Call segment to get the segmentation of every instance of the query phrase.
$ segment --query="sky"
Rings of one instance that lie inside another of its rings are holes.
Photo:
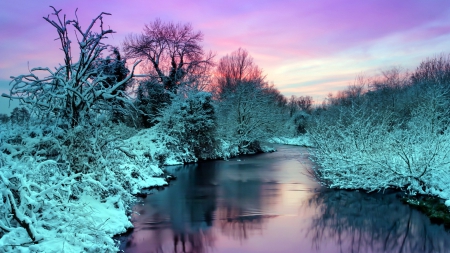
[[[70,19],[74,18],[75,9],[83,28],[102,11],[113,14],[104,18],[104,23],[116,32],[104,42],[119,47],[127,35],[141,33],[144,26],[158,18],[165,22],[191,23],[194,29],[204,33],[203,49],[214,52],[217,60],[241,47],[247,50],[267,76],[266,80],[273,83],[286,96],[312,96],[318,104],[331,92],[344,89],[359,75],[372,76],[393,67],[413,70],[426,58],[450,53],[450,0],[411,0],[407,1],[381,0],[291,0],[246,0],[213,1],[209,0],[191,1],[167,0],[161,1],[125,0],[42,0],[38,1],[12,0],[0,0],[0,93],[9,93],[10,77],[26,73],[33,67],[54,67],[63,62],[63,55],[59,48],[56,30],[42,18],[52,13],[51,5],[61,10]],[[0,97],[0,113],[8,113],[12,107],[8,108],[8,100]]]

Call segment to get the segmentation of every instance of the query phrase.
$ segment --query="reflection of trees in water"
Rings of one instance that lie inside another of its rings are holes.
[[[219,207],[216,212],[216,216],[217,222],[223,234],[235,239],[244,240],[248,238],[253,233],[262,233],[263,225],[267,218],[275,217],[276,216],[266,215],[263,212],[263,199],[264,183],[257,179],[246,180],[227,180],[221,183],[222,187],[221,187],[223,199]]]
[[[199,253],[208,252],[213,246],[215,238],[211,228],[213,221],[213,215],[216,208],[216,190],[214,184],[212,183],[215,179],[215,173],[214,168],[208,171],[197,168],[197,164],[178,168],[172,167],[173,171],[178,171],[177,174],[178,179],[168,188],[156,194],[148,196],[146,200],[146,206],[138,207],[135,211],[142,214],[136,217],[137,221],[135,231],[130,237],[128,241],[129,245],[125,251],[129,252],[156,252],[160,253],[165,252],[188,252]]]
[[[248,238],[252,233],[258,232],[262,233],[264,227],[263,226],[264,222],[269,218],[277,217],[275,215],[249,214],[243,209],[238,207],[226,206],[228,207],[219,208],[216,213],[217,214],[218,224],[223,234],[231,237],[235,239],[244,240]]]
[[[174,246],[174,252],[181,252],[186,253],[184,252],[200,253],[207,252],[213,246],[212,243],[214,241],[214,237],[211,231],[207,231],[200,229],[196,231],[175,233],[173,238]]]
[[[322,244],[333,240],[339,245],[341,252],[450,252],[450,234],[445,231],[442,226],[432,225],[427,217],[403,204],[392,194],[373,193],[369,194],[361,192],[337,190],[325,190],[309,198],[308,206],[316,206],[318,212],[312,219],[311,227],[306,236],[311,238],[314,247],[319,250]]]
[[[217,236],[221,233],[235,239],[244,240],[256,233],[262,233],[264,223],[267,219],[275,216],[266,215],[263,210],[267,201],[273,204],[273,199],[278,197],[278,186],[274,184],[269,184],[262,182],[252,165],[240,163],[236,166],[229,163],[200,163],[177,168],[172,167],[178,178],[168,188],[153,195],[148,196],[146,200],[146,206],[138,207],[134,210],[142,215],[137,218],[136,228],[129,241],[132,245],[125,250],[131,252],[141,249],[145,252],[205,252],[212,251]],[[220,231],[212,229],[213,223]],[[217,167],[224,164],[230,168]],[[218,172],[224,173],[218,176]]]
[[[214,168],[203,169],[196,164],[194,165],[186,166],[187,172],[186,177],[179,184],[176,189],[172,189],[173,196],[169,197],[168,204],[164,210],[169,212],[171,223],[171,228],[173,232],[173,238],[174,252],[206,252],[213,246],[214,236],[210,228],[213,222],[213,214],[216,208],[216,190],[214,183],[216,177]],[[177,196],[181,193],[185,193],[183,197]]]
[[[214,235],[211,230],[200,228],[191,228],[181,231],[177,231],[170,228],[170,224],[166,228],[160,227],[151,229],[150,233],[144,239],[142,236],[138,236],[134,233],[130,235],[125,245],[120,247],[127,252],[164,253],[170,252],[189,253],[201,253],[210,252],[213,246],[215,239]]]

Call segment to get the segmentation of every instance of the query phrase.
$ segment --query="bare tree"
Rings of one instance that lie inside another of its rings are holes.
[[[47,67],[41,67],[33,68],[29,74],[12,77],[10,95],[2,94],[2,96],[12,99],[17,99],[35,109],[40,113],[47,116],[51,114],[68,120],[71,127],[78,125],[93,111],[107,110],[120,101],[130,104],[129,100],[122,96],[124,92],[119,89],[133,76],[134,70],[139,61],[133,65],[131,73],[120,81],[112,79],[100,66],[96,66],[103,50],[108,47],[102,41],[115,31],[109,29],[105,29],[103,23],[103,17],[111,14],[103,12],[95,18],[85,30],[81,29],[78,19],[66,20],[66,16],[61,17],[60,11],[51,6],[54,11],[55,20],[48,16],[43,18],[56,28],[64,55],[64,64],[52,70]],[[72,41],[77,42],[80,51],[78,61],[74,62],[72,55]],[[76,39],[69,39],[69,29],[71,25],[75,31]],[[49,75],[41,79],[37,73],[43,73]],[[93,30],[96,23],[99,27],[99,32]]]
[[[192,25],[188,23],[184,24],[164,23],[160,19],[156,19],[155,21],[145,26],[142,35],[130,35],[124,40],[123,47],[127,58],[142,59],[148,61],[147,69],[151,79],[163,84],[166,90],[176,93],[179,87],[194,81],[204,73],[213,63],[214,55],[210,52],[206,54],[200,44],[203,40],[203,34],[199,31],[194,31]]]
[[[265,76],[262,75],[262,70],[253,62],[253,58],[249,54],[247,50],[241,48],[224,57],[220,59],[218,66],[216,70],[216,85],[215,89],[219,97],[223,96],[229,92],[235,92],[240,84],[249,82],[262,84],[264,82]]]
[[[422,62],[416,70],[411,76],[411,80],[414,84],[421,83],[425,83],[428,85],[448,85],[450,82],[450,55],[444,55],[442,54],[433,58],[429,58]]]
[[[298,111],[303,111],[307,113],[310,113],[312,109],[313,102],[313,98],[310,96],[303,96],[297,97],[294,95],[292,95],[289,100],[288,99],[287,105],[289,109],[289,113],[291,117]]]

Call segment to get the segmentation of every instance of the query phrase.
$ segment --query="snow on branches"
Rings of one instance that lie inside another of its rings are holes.
[[[1,95],[12,99],[17,99],[35,109],[40,116],[54,116],[67,120],[71,128],[78,125],[93,111],[100,110],[107,110],[119,103],[132,105],[129,100],[124,98],[124,94],[120,88],[133,76],[134,70],[140,61],[136,61],[133,65],[131,73],[122,80],[110,83],[111,78],[108,73],[104,73],[103,69],[98,63],[104,50],[109,47],[102,42],[108,35],[114,33],[113,29],[104,29],[103,17],[111,14],[103,12],[96,17],[84,31],[81,27],[78,18],[70,20],[60,16],[61,11],[52,7],[54,19],[50,15],[43,18],[49,23],[56,28],[64,55],[64,64],[57,67],[53,70],[47,67],[39,67],[31,69],[30,73],[12,77],[10,93]],[[69,27],[74,28],[76,40],[79,48],[79,57],[75,63],[72,55],[72,41],[69,37]],[[95,31],[94,27],[97,23],[100,31]]]
[[[328,108],[320,114],[315,116],[310,125],[309,132],[315,147],[312,151],[313,159],[317,165],[314,172],[322,183],[332,188],[355,189],[362,189],[370,191],[382,190],[388,188],[397,188],[402,189],[412,194],[416,193],[437,195],[446,199],[450,198],[448,187],[450,180],[448,173],[450,161],[450,133],[448,129],[449,102],[446,97],[448,93],[447,89],[441,89],[434,87],[429,87],[425,90],[419,89],[422,99],[415,99],[413,104],[407,104],[406,108],[410,110],[405,116],[400,117],[392,110],[375,110],[370,100],[366,99],[359,103],[353,103],[347,106],[339,105]],[[419,88],[411,87],[409,93]]]

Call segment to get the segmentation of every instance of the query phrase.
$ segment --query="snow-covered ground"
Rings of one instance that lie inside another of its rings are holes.
[[[116,252],[118,248],[112,237],[125,231],[132,226],[128,216],[131,205],[135,201],[134,194],[144,187],[166,184],[157,161],[152,158],[162,149],[161,143],[151,141],[152,132],[145,130],[130,138],[108,143],[98,167],[90,169],[88,173],[77,173],[71,172],[69,165],[56,160],[42,159],[38,155],[28,154],[25,149],[36,149],[35,143],[43,144],[51,139],[43,134],[40,129],[31,127],[18,129],[18,126],[0,125],[1,130],[0,141],[0,198],[2,202],[0,208],[0,252]],[[176,155],[167,157],[170,163],[174,163]],[[10,141],[15,138],[17,142]]]
[[[303,135],[294,137],[274,137],[270,139],[269,140],[270,143],[282,144],[300,146],[310,147],[312,146],[312,142],[310,140],[309,136],[306,134]]]

